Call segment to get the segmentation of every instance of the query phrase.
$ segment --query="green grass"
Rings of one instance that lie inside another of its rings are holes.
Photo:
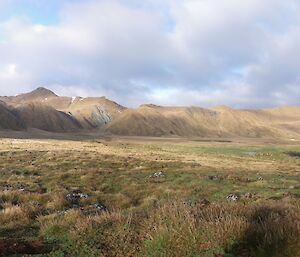
[[[17,148],[9,139],[0,141],[0,240],[11,238],[30,240],[42,240],[52,245],[52,251],[47,250],[49,256],[217,256],[231,256],[240,251],[247,251],[254,256],[284,256],[273,253],[268,255],[267,250],[269,246],[263,245],[240,238],[251,235],[248,227],[255,226],[246,206],[254,212],[257,204],[276,213],[277,203],[285,210],[294,210],[290,217],[280,217],[283,223],[289,224],[289,218],[300,218],[296,214],[300,208],[298,197],[300,193],[300,160],[289,155],[288,151],[300,152],[300,147],[279,145],[268,146],[236,144],[232,143],[212,144],[193,142],[172,143],[164,142],[146,142],[142,144],[134,141],[120,142],[111,141],[104,144],[93,142],[50,141],[18,140]],[[70,209],[70,205],[66,199],[66,195],[77,189],[90,196],[80,202],[82,211]],[[203,198],[225,210],[219,214],[221,228],[217,227],[215,217],[212,221],[202,220],[208,211],[214,217],[217,207],[198,209]],[[284,244],[281,248],[293,252],[288,257],[296,257],[292,243],[283,242],[282,238],[273,238],[274,222],[267,223],[271,227],[261,233],[272,233],[271,240]],[[110,213],[100,214],[90,206],[98,201],[109,207]],[[226,196],[232,193],[240,195],[242,199],[236,203],[228,203]],[[150,176],[157,171],[163,171],[165,177],[155,178]],[[249,200],[242,197],[249,192],[255,196]],[[218,180],[211,180],[208,176],[218,176]],[[4,191],[8,186],[10,191]],[[188,225],[183,219],[188,219]]]

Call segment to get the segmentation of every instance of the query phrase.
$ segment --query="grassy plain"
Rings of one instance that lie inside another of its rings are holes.
[[[36,139],[0,139],[0,256],[22,256],[26,255],[49,256],[168,256],[231,257],[235,256],[248,257],[295,257],[300,256],[300,145],[295,144],[255,141],[216,142],[176,139],[108,138],[106,139],[64,140]],[[77,209],[66,197],[71,193],[87,195],[81,198]],[[226,198],[231,195],[238,198],[236,202]],[[107,212],[96,207],[101,205],[107,207]]]

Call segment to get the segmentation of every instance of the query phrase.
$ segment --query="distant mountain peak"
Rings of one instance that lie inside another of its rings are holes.
[[[39,87],[37,88],[28,94],[34,95],[37,95],[42,97],[57,96],[54,92],[44,87]]]
[[[163,107],[155,104],[143,104],[139,106],[142,107],[140,108],[145,107],[154,108],[158,108]]]
[[[217,106],[210,109],[216,110],[220,110],[218,111],[224,110],[222,111],[227,111],[234,110],[232,108],[226,105],[221,105]]]

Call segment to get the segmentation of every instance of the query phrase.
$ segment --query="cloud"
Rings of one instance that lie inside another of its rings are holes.
[[[285,104],[295,105],[299,104],[300,90],[298,73],[300,42],[299,17],[300,3],[294,0],[281,1],[277,0],[260,1],[256,0],[165,0],[161,1],[113,0],[84,0],[55,2],[56,9],[60,7],[54,14],[58,17],[58,21],[52,24],[38,22],[30,16],[16,15],[0,23],[0,94],[19,93],[43,84],[61,94],[104,95],[128,106],[135,106],[145,102],[151,102],[160,104],[209,106],[221,104],[226,104],[239,107],[266,107]],[[13,6],[20,6],[20,2],[15,0]],[[30,0],[30,6],[34,6],[34,1]],[[46,1],[42,7],[48,6]]]

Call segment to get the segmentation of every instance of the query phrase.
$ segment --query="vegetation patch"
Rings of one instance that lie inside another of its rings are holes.
[[[91,141],[19,140],[1,139],[0,144],[0,256],[17,256],[38,254],[44,256],[176,256],[231,257],[235,256],[248,257],[297,257],[300,253],[300,198],[299,159],[285,154],[292,152],[300,152],[299,147],[279,145],[264,147],[258,144],[249,146],[245,144],[185,141],[176,144],[167,142],[142,142],[132,140],[108,141],[104,144]]]

